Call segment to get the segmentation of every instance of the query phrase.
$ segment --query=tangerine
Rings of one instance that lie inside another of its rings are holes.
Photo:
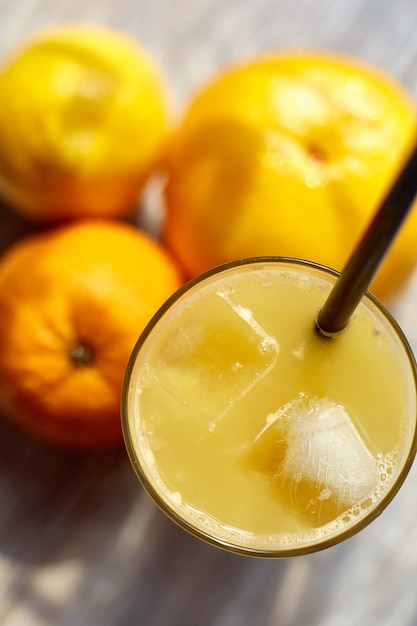
[[[162,246],[134,227],[117,221],[105,220],[87,220],[76,222],[23,238],[9,248],[0,260],[0,406],[8,417],[30,433],[53,443],[82,448],[99,448],[122,443],[119,409],[122,382],[129,357],[138,336],[155,311],[182,282],[181,272]]]

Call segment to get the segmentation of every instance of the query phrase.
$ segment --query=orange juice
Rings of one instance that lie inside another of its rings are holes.
[[[342,540],[369,522],[390,500],[407,473],[416,447],[416,374],[413,356],[401,331],[383,307],[368,294],[363,298],[346,329],[331,338],[322,337],[314,322],[337,276],[328,269],[288,259],[263,258],[234,263],[208,273],[182,288],[153,319],[136,346],[126,375],[123,404],[125,442],[133,463],[145,487],[170,517],[199,537],[238,552],[263,556],[284,556],[312,551]]]

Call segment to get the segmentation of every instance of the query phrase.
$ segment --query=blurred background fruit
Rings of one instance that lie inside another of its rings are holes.
[[[326,53],[291,53],[257,58],[226,70],[201,89],[190,102],[172,143],[170,158],[170,176],[166,191],[167,210],[163,236],[165,242],[192,276],[210,267],[235,258],[262,255],[280,255],[306,258],[340,270],[361,233],[373,214],[411,146],[416,130],[415,104],[401,86],[375,68],[364,65],[356,60]],[[371,286],[374,292],[386,301],[399,290],[417,261],[417,214],[414,210]]]
[[[152,170],[158,166],[164,148],[170,115],[170,107],[167,87],[159,69],[144,48],[120,33],[86,25],[58,27],[40,33],[15,52],[0,68],[0,191],[17,209],[34,220],[58,220],[88,216],[120,216],[133,211],[139,194]]]
[[[0,261],[0,406],[4,414],[29,432],[51,442],[75,447],[94,448],[119,444],[122,440],[119,411],[122,381],[129,356],[140,333],[153,314],[181,283],[182,277],[175,263],[160,245],[132,226],[109,220],[86,220],[23,238],[9,249]]]

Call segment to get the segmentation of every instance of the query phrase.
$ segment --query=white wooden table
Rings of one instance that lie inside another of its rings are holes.
[[[124,451],[90,455],[55,451],[31,440],[0,419],[0,625],[7,626],[415,626],[417,622],[417,465],[411,472],[401,492],[380,518],[356,537],[332,549],[314,555],[279,561],[244,558],[219,551],[190,537],[163,516],[139,486]],[[178,107],[211,74],[225,64],[270,49],[288,47],[326,48],[350,53],[383,67],[417,95],[417,1],[409,0],[117,0],[0,0],[0,56],[36,29],[50,24],[81,21],[108,24],[134,36],[149,48],[168,76]],[[417,352],[417,275],[394,305],[394,311]],[[0,243],[2,248],[29,229],[0,206]]]

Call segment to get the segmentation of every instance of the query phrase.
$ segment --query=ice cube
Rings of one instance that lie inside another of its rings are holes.
[[[267,418],[266,424],[255,440],[250,453],[252,466],[270,476],[289,494],[293,505],[302,506],[311,511],[317,510],[327,501],[332,502],[332,516],[340,513],[360,502],[378,485],[379,477],[377,461],[362,438],[345,408],[328,398],[316,398],[303,393],[288,403]]]
[[[181,332],[175,331],[167,338],[164,334],[164,340],[158,348],[158,358],[149,365],[148,373],[159,385],[162,392],[177,400],[178,404],[184,406],[184,411],[191,412],[211,428],[219,420],[261,380],[271,372],[276,363],[279,347],[274,337],[270,335],[249,309],[233,299],[232,293],[209,294],[206,306],[200,306],[197,314],[192,306],[187,310],[181,312]]]

